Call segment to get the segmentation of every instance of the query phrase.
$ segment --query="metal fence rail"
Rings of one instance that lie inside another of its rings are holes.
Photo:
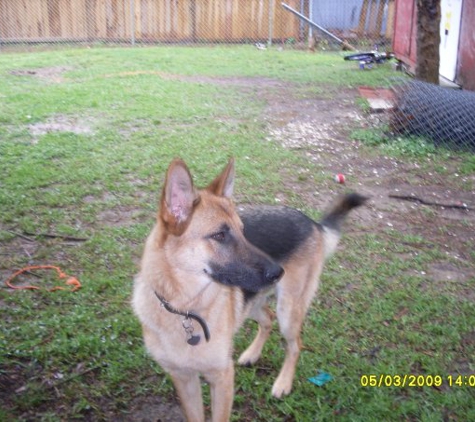
[[[309,40],[329,41],[324,32],[316,30],[284,8],[279,0],[0,0],[0,45],[29,45],[41,43],[141,43],[283,43],[306,46]],[[394,0],[285,0],[286,4],[336,36],[355,45],[385,44],[391,38]]]

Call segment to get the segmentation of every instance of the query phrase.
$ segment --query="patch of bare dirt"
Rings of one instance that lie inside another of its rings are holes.
[[[72,70],[72,67],[64,66],[56,66],[52,67],[49,67],[33,69],[17,69],[10,72],[12,75],[25,77],[34,77],[39,79],[47,83],[60,83],[64,81],[64,73]]]
[[[85,119],[71,116],[57,115],[50,118],[45,122],[39,122],[29,125],[28,129],[33,138],[33,143],[38,143],[39,137],[49,133],[60,132],[67,132],[82,135],[91,135],[94,133],[91,125],[93,123]]]
[[[123,206],[119,207],[114,207],[101,212],[97,217],[97,222],[102,226],[109,226],[114,227],[127,226],[131,224],[134,224],[151,216],[147,215],[149,214],[144,213],[143,209],[135,207],[126,207]]]
[[[137,400],[131,404],[131,406],[126,416],[120,416],[114,415],[112,419],[118,422],[134,421],[139,422],[185,422],[184,415],[178,402],[171,402],[160,397],[155,396],[145,400],[143,399]]]
[[[154,75],[166,80],[176,80],[186,82],[208,84],[230,86],[234,86],[244,88],[252,88],[254,89],[274,87],[279,87],[284,84],[280,81],[272,78],[256,77],[219,77],[199,76],[193,75],[191,76],[175,74],[161,71],[143,70],[137,70],[103,75],[103,77],[109,78],[112,77],[127,77],[145,75]]]

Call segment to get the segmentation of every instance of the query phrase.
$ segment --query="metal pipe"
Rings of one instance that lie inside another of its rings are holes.
[[[312,21],[313,21],[313,0],[309,0],[309,20]],[[313,29],[312,25],[310,25],[309,32],[309,38],[310,40],[313,36]],[[302,8],[301,10],[303,10]]]
[[[354,51],[356,51],[356,48],[347,43],[328,31],[326,29],[312,21],[291,7],[284,3],[280,3],[283,7],[297,16],[301,19],[308,23],[310,25],[318,29],[335,40],[339,43],[343,45],[345,47]]]

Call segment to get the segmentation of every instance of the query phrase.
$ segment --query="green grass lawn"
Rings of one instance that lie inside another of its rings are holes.
[[[0,54],[0,280],[4,280],[17,269],[30,264],[54,264],[80,279],[83,286],[79,292],[13,291],[0,286],[0,420],[126,420],[135,404],[158,395],[169,401],[174,395],[171,382],[143,349],[140,327],[129,305],[133,278],[145,239],[153,223],[163,175],[171,159],[179,155],[191,166],[197,185],[206,184],[223,167],[229,156],[237,157],[237,196],[244,202],[272,202],[283,183],[281,166],[308,166],[304,155],[267,140],[263,100],[248,90],[224,83],[206,84],[202,78],[270,78],[294,83],[297,95],[313,94],[330,97],[332,92],[362,85],[385,86],[391,73],[390,66],[363,73],[336,53],[314,55],[297,51],[260,51],[250,47],[214,48],[162,47],[157,48],[69,50],[49,52]],[[346,238],[345,252],[332,259],[326,269],[320,295],[305,324],[304,348],[299,365],[292,395],[280,401],[270,398],[271,387],[284,355],[276,329],[256,368],[237,368],[234,420],[291,421],[337,420],[360,421],[403,420],[475,420],[475,387],[448,384],[447,375],[474,374],[475,336],[473,302],[456,292],[420,287],[423,280],[408,269],[422,270],[443,253],[436,247],[421,250],[414,261],[403,258],[425,239],[407,239],[396,232],[362,233]],[[361,387],[362,375],[440,375],[444,381],[442,387]],[[242,352],[256,327],[249,323],[239,334],[235,348]],[[321,388],[306,381],[320,370],[331,373],[333,380]],[[28,282],[51,287],[57,280],[38,270],[40,277],[28,276]],[[344,288],[352,280],[360,287],[354,291]],[[77,236],[86,241],[40,235]]]

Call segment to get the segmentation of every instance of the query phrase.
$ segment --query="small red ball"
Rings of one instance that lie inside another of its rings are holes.
[[[345,176],[343,174],[339,173],[335,175],[334,179],[337,183],[344,184],[345,182]]]

